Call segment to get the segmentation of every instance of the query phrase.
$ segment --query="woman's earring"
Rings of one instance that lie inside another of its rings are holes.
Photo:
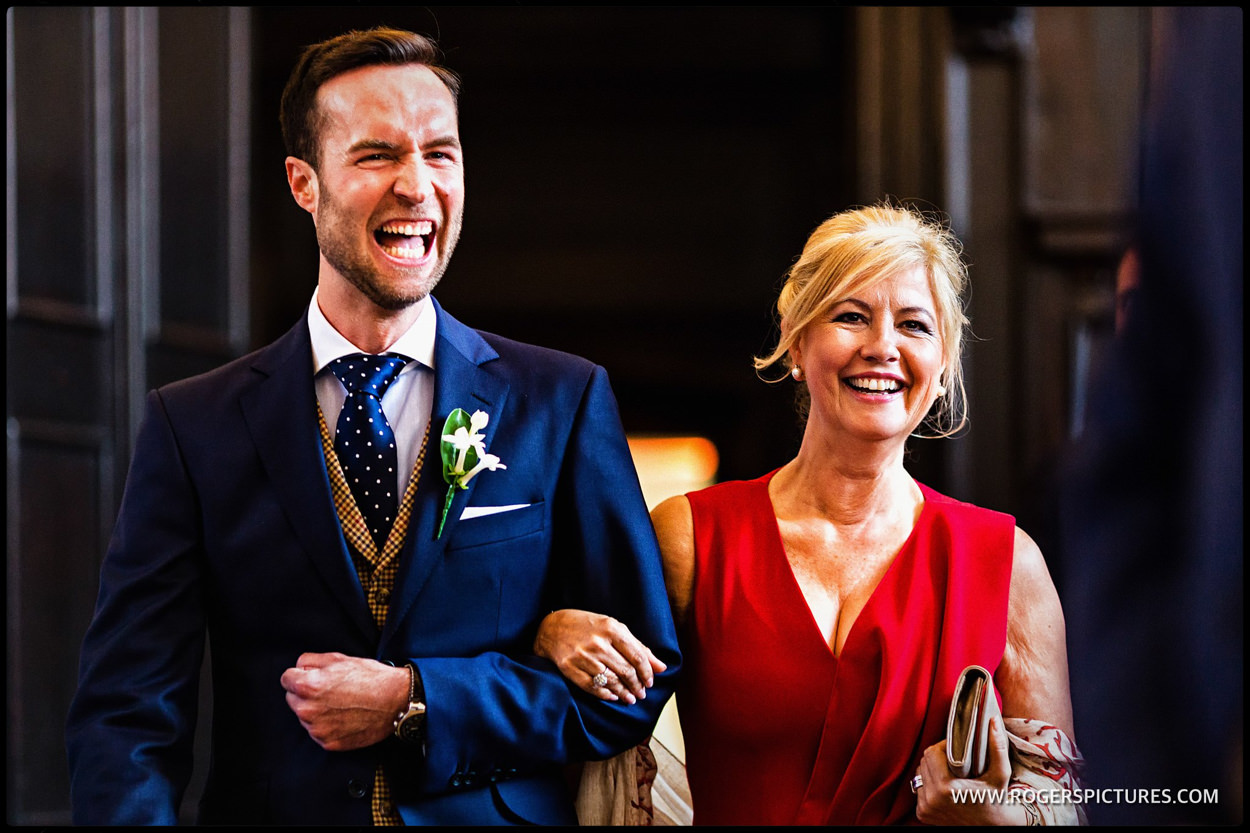
[[[939,384],[936,389],[937,394],[939,398],[945,396],[947,392],[947,388],[943,385]]]
[[[792,376],[795,381],[802,381],[803,375],[801,367],[797,366],[792,368],[791,373]]]

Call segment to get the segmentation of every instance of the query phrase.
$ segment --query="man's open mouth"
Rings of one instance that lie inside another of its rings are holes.
[[[375,239],[384,252],[399,259],[418,259],[424,256],[433,244],[434,224],[429,220],[417,221],[391,221],[383,224],[374,234]]]

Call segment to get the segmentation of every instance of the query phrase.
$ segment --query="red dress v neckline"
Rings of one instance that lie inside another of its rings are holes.
[[[758,481],[764,490],[764,502],[773,518],[775,557],[779,556],[781,568],[790,580],[784,583],[790,587],[795,598],[794,609],[805,611],[806,626],[798,626],[798,631],[811,633],[823,647],[836,666],[851,645],[859,623],[874,605],[874,599],[883,594],[882,590],[898,570],[897,566],[913,547],[913,542],[931,504],[923,484],[915,483],[921,492],[923,500],[922,507],[907,537],[891,559],[889,565],[852,622],[842,645],[841,651],[837,651],[826,640],[809,602],[801,587],[790,562],[769,488],[771,481],[780,469],[776,469]],[[835,626],[834,639],[836,643],[837,630]]]

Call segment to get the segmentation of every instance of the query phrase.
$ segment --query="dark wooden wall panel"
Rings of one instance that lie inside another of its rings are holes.
[[[165,381],[209,369],[243,352],[248,317],[246,229],[248,132],[238,124],[247,120],[248,14],[246,9],[201,9],[20,7],[7,12],[8,104],[6,394],[8,490],[6,540],[8,682],[7,821],[17,824],[57,825],[69,822],[68,773],[64,748],[64,718],[75,687],[80,643],[93,609],[99,566],[111,530],[139,410],[146,391]]]
[[[1043,241],[1048,248],[1085,250],[1115,249],[1126,214],[1136,203],[1137,165],[1137,140],[1147,72],[1149,11],[1139,7],[1040,7],[1032,10],[1032,37],[1025,64],[1023,117],[1025,154],[1024,205],[1027,211],[1049,226]]]
[[[22,163],[16,167],[16,191],[23,210],[16,237],[20,294],[29,298],[42,298],[82,306],[95,304],[92,263],[93,236],[90,224],[93,213],[93,144],[90,76],[92,67],[91,12],[82,8],[52,8],[38,10],[10,10],[10,21],[18,14],[23,25],[10,28],[13,91],[10,132]],[[20,269],[23,263],[40,264],[38,269]]]
[[[11,93],[7,106],[10,177],[8,191],[7,449],[8,453],[7,551],[8,709],[10,716],[7,752],[8,820],[29,823],[58,823],[64,819],[68,781],[63,735],[65,714],[74,686],[81,637],[93,605],[105,512],[112,512],[112,423],[114,415],[110,322],[102,304],[109,296],[100,267],[95,69],[98,14],[86,8],[11,9],[7,18]]]
[[[247,71],[237,58],[251,49],[234,22],[240,12],[224,8],[169,8],[161,8],[152,47],[160,69],[154,94],[155,199],[159,209],[158,271],[151,285],[156,298],[149,301],[146,322],[149,376],[155,385],[209,370],[244,351],[247,345],[247,172],[238,160],[247,158],[247,146],[238,138],[237,123],[249,117],[248,99],[237,100],[240,90],[235,74]]]
[[[9,487],[7,541],[9,671],[8,820],[53,823],[63,817],[68,784],[63,738],[64,716],[73,688],[80,638],[92,606],[100,546],[100,500],[112,498],[102,474],[112,470],[101,458],[109,452],[101,430],[111,419],[112,376],[107,362],[107,327],[100,321],[94,204],[93,20],[88,9],[56,9],[38,12],[20,9],[9,13],[10,68],[14,93],[9,103],[11,164],[18,162],[10,189],[9,288],[7,405]]]
[[[64,721],[76,680],[80,639],[93,609],[98,561],[90,555],[98,551],[98,535],[103,523],[100,499],[109,492],[101,486],[109,467],[106,448],[92,431],[43,431],[36,425],[33,438],[22,432],[16,442],[17,481],[20,485],[16,538],[23,552],[37,557],[23,558],[9,576],[10,670],[8,698],[11,714],[8,744],[19,765],[10,767],[10,818],[26,819],[28,823],[55,823],[63,817],[68,787],[68,772],[64,752]]]
[[[110,382],[108,342],[103,328],[62,321],[40,320],[28,317],[13,322],[8,331],[8,349],[14,354],[25,357],[31,368],[11,368],[9,387],[9,408],[23,419],[95,426],[110,421],[113,392]]]
[[[158,130],[161,234],[160,247],[160,318],[163,325],[186,325],[219,335],[225,344],[229,310],[228,284],[222,281],[229,255],[227,234],[229,185],[227,149],[229,145],[228,71],[229,35],[225,9],[167,8],[160,9],[159,47],[159,119]]]

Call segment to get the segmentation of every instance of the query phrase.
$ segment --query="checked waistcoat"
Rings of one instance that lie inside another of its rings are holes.
[[[397,515],[383,546],[379,549],[359,508],[340,466],[324,416],[318,406],[319,428],[336,510],[371,612],[380,631],[384,627],[391,593],[398,570],[398,557],[405,538],[429,437],[428,422],[413,473],[398,509]],[[373,823],[377,826],[402,826],[403,822],[391,798],[390,786],[383,766],[379,763],[376,770],[371,800]]]

